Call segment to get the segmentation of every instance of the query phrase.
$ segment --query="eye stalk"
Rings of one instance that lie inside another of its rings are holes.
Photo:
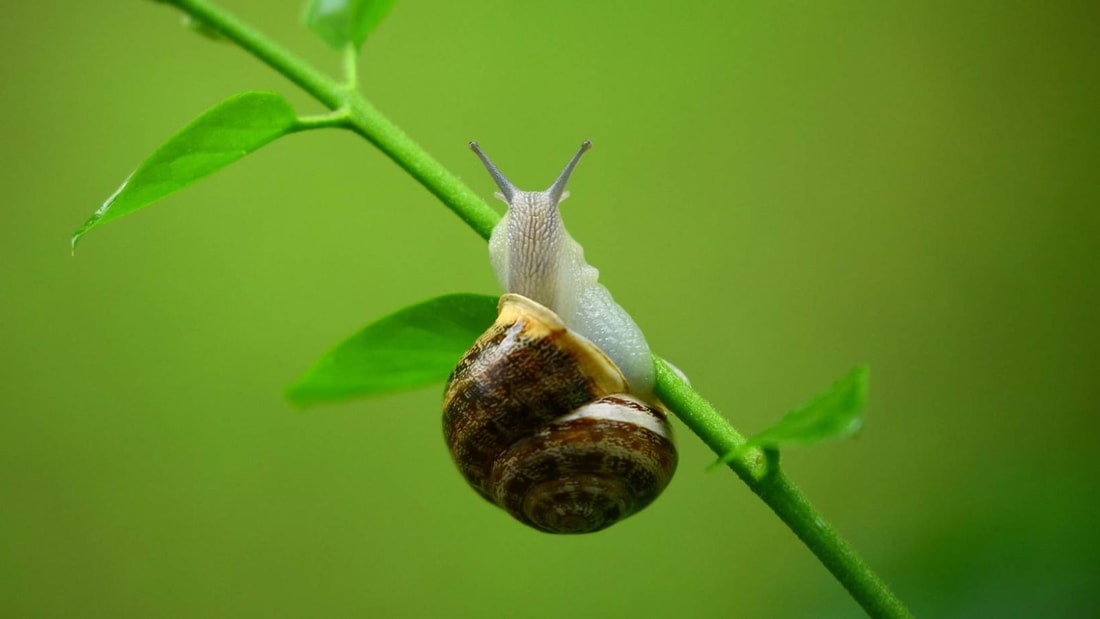
[[[550,198],[552,204],[558,204],[565,193],[565,187],[573,171],[582,155],[591,148],[592,144],[590,140],[585,140],[554,182],[544,193]],[[481,160],[500,189],[507,202],[512,203],[514,197],[519,191],[480,148],[476,141],[472,141],[468,144]]]
[[[552,185],[547,191],[553,203],[556,204],[560,201],[565,191],[565,187],[572,172],[582,155],[591,148],[592,144],[590,140],[585,140],[579,149],[572,158]]]
[[[476,141],[472,141],[468,144],[472,151],[476,153],[483,163],[498,186],[505,199],[508,203],[512,202],[515,195],[519,191],[503,174],[480,148]]]

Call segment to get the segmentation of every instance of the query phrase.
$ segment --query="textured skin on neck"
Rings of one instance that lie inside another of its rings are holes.
[[[523,295],[558,313],[563,295],[560,284],[562,270],[561,259],[561,245],[564,229],[557,206],[546,192],[517,192],[509,206],[509,211],[503,232],[506,236],[507,254],[507,269],[502,278],[502,284],[508,292]]]
[[[591,341],[609,357],[625,375],[633,393],[651,400],[654,377],[653,365],[644,335],[627,313],[615,302],[607,288],[598,282],[599,271],[586,262],[583,249],[567,232],[557,206],[547,192],[518,192],[513,197],[506,215],[493,231],[490,241],[490,252],[493,268],[503,288],[508,292],[525,296],[555,312],[567,326]]]

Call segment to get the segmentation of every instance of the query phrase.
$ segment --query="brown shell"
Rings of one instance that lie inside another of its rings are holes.
[[[631,396],[622,372],[596,347],[585,338],[569,330],[551,310],[521,295],[505,294],[500,300],[498,320],[475,343],[455,368],[444,392],[444,438],[461,473],[478,492],[528,525],[549,532],[586,532],[599,530],[643,508],[661,492],[672,476],[677,458],[664,412]]]

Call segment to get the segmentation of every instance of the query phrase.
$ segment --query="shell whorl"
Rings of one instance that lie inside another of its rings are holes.
[[[660,493],[671,478],[677,458],[665,412],[631,395],[628,383],[616,365],[589,340],[567,328],[555,313],[526,297],[507,293],[501,298],[498,319],[476,342],[451,374],[444,396],[444,435],[450,451],[463,476],[482,495],[523,522],[546,532],[577,533],[599,530],[642,509]]]

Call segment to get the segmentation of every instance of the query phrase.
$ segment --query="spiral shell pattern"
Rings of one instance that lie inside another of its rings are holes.
[[[629,387],[619,369],[590,341],[566,328],[552,311],[521,295],[507,294],[502,297],[497,322],[480,337],[455,368],[445,390],[443,420],[445,440],[462,475],[477,492],[529,526],[551,533],[578,533],[598,531],[642,509],[656,498],[670,480],[678,461],[665,411],[629,394]]]

